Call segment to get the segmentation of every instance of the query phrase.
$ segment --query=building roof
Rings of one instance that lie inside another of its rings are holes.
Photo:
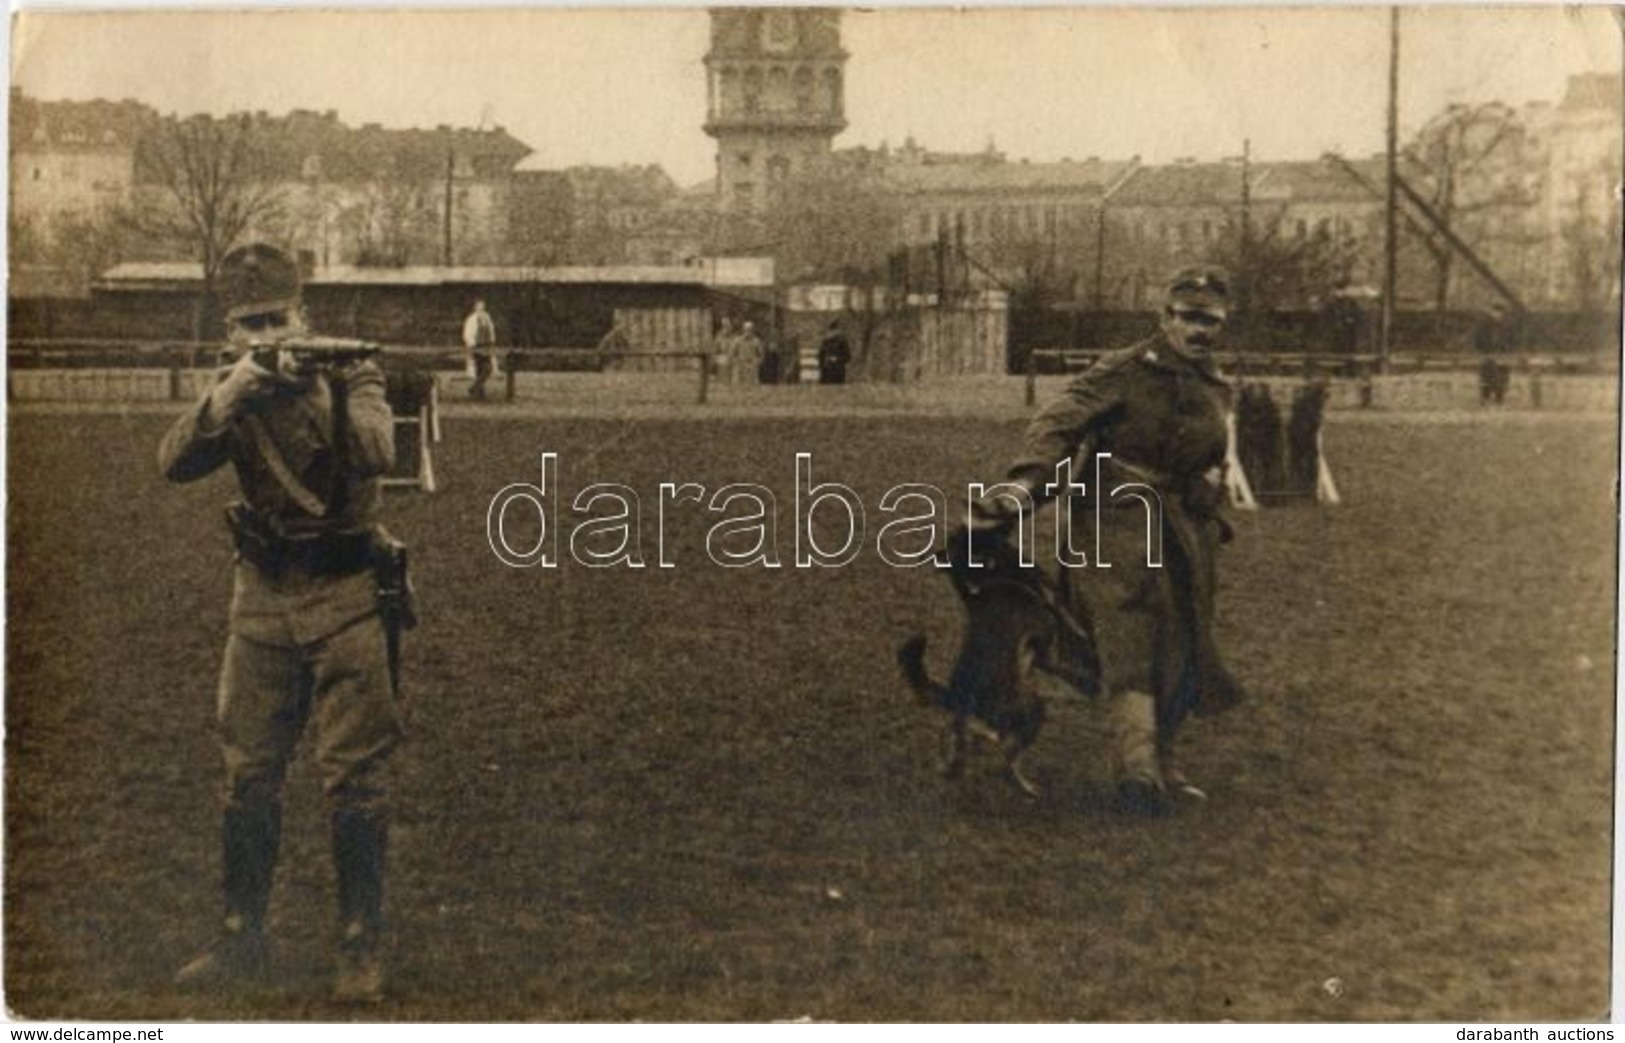
[[[1239,161],[1207,162],[1200,163],[1186,161],[1165,165],[1141,166],[1132,171],[1125,181],[1111,193],[1110,204],[1114,206],[1198,206],[1203,205],[1234,206],[1241,196],[1243,167]]]
[[[1134,169],[1134,161],[1084,161],[995,163],[891,164],[886,171],[886,178],[901,190],[914,193],[1073,191],[1106,193]]]
[[[1591,72],[1569,76],[1564,99],[1558,104],[1561,111],[1591,110],[1619,110],[1621,106],[1621,75],[1616,73]]]
[[[432,129],[387,129],[375,123],[353,128],[339,120],[336,111],[316,112],[297,108],[284,116],[273,116],[263,112],[231,114],[221,121],[245,120],[252,128],[256,146],[262,152],[271,177],[281,180],[368,181],[383,177],[423,180],[444,178],[451,161],[455,178],[504,178],[531,149],[499,127],[488,130],[442,126]],[[150,174],[149,150],[155,146],[150,135],[136,142],[138,179]],[[153,117],[149,127],[171,127],[207,117]]]
[[[1344,202],[1363,203],[1372,201],[1373,197],[1369,190],[1343,168],[1328,160],[1269,162],[1252,165],[1250,172],[1250,194],[1257,200],[1290,203],[1323,202]],[[1384,159],[1375,158],[1347,161],[1370,184],[1382,185],[1386,176]]]
[[[303,280],[306,286],[391,286],[414,287],[514,283],[597,285],[715,285],[724,276],[738,279],[739,266],[724,266],[721,258],[717,263],[697,266],[577,266],[555,267],[506,266],[412,266],[397,268],[343,266],[320,267]],[[106,292],[127,292],[194,287],[201,283],[201,266],[194,262],[126,262],[107,270],[94,281],[93,288]]]
[[[10,92],[9,126],[12,149],[49,148],[55,150],[132,149],[144,131],[157,123],[157,113],[145,104],[129,100],[114,102],[99,99],[87,101],[47,101],[30,97],[14,86]]]

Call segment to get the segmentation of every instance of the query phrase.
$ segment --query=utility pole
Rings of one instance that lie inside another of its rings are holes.
[[[1390,49],[1386,138],[1386,179],[1384,251],[1385,261],[1379,346],[1378,373],[1385,373],[1389,370],[1396,306],[1397,282],[1397,194],[1398,190],[1397,157],[1399,30],[1400,9],[1396,6],[1390,9]]]
[[[453,201],[454,155],[449,139],[446,152],[445,194],[443,227],[442,265],[449,268],[453,262],[452,240],[453,228]]]
[[[1243,142],[1240,191],[1240,255],[1241,269],[1240,273],[1238,311],[1245,312],[1249,310],[1251,294],[1251,260],[1252,244],[1250,214],[1250,137]]]
[[[1103,282],[1105,255],[1106,217],[1106,206],[1103,198],[1097,210],[1095,234],[1094,282],[1092,295],[1094,310],[1099,311],[1103,310]]]

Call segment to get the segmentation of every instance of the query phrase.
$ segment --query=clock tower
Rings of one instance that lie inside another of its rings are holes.
[[[847,54],[839,44],[839,9],[764,7],[711,9],[710,49],[704,60],[708,82],[708,111],[703,130],[717,141],[716,172],[719,211],[725,216],[744,217],[761,213],[790,180],[831,151],[833,137],[844,129],[844,70]]]

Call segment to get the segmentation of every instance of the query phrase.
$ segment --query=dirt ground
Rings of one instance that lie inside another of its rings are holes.
[[[466,408],[447,419],[439,494],[392,494],[388,520],[413,546],[427,624],[407,638],[414,738],[399,758],[392,891],[395,994],[377,1017],[406,1020],[1353,1021],[1566,1021],[1607,1016],[1614,716],[1615,424],[1609,415],[1332,416],[1325,440],[1346,504],[1240,514],[1223,566],[1221,638],[1253,699],[1227,716],[1190,725],[1181,752],[1212,800],[1162,822],[1123,821],[1109,809],[1100,714],[1083,699],[1058,702],[1030,763],[1045,796],[1031,803],[1001,783],[990,755],[954,785],[934,772],[941,720],[908,699],[892,665],[897,641],[923,629],[941,674],[956,638],[960,611],[940,576],[885,566],[871,548],[843,570],[792,569],[794,453],[812,452],[816,479],[849,483],[872,509],[890,485],[925,481],[950,490],[997,476],[1019,440],[1020,420],[940,416],[556,419]],[[153,468],[166,414],[12,410],[10,421],[7,602],[5,992],[13,1017],[65,1019],[346,1019],[325,1001],[333,898],[320,796],[307,763],[296,771],[274,913],[276,986],[230,997],[178,994],[168,976],[209,935],[217,909],[217,756],[210,729],[230,563],[219,507],[235,493],[228,477],[170,488]],[[563,497],[595,481],[627,484],[643,497],[645,554],[653,560],[659,482],[761,482],[778,493],[784,569],[722,569],[704,555],[705,512],[675,507],[665,523],[670,569],[509,569],[486,545],[486,508],[502,485],[539,479],[542,452],[558,452]]]

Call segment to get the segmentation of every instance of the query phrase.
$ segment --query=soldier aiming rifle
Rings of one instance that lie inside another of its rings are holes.
[[[265,926],[281,832],[284,778],[305,725],[313,724],[315,756],[329,807],[339,914],[335,999],[376,1003],[383,995],[382,933],[387,821],[385,766],[403,733],[397,686],[400,629],[413,624],[403,547],[376,523],[381,477],[394,461],[393,419],[375,344],[310,336],[305,329],[297,268],[280,250],[257,244],[236,249],[222,261],[221,284],[231,362],[200,400],[169,429],[159,449],[160,470],[172,481],[190,483],[232,463],[243,495],[226,510],[236,555],[228,637],[219,682],[218,720],[225,770],[221,832],[224,910],[216,940],[176,974],[183,986],[218,986],[264,978],[271,964]]]

